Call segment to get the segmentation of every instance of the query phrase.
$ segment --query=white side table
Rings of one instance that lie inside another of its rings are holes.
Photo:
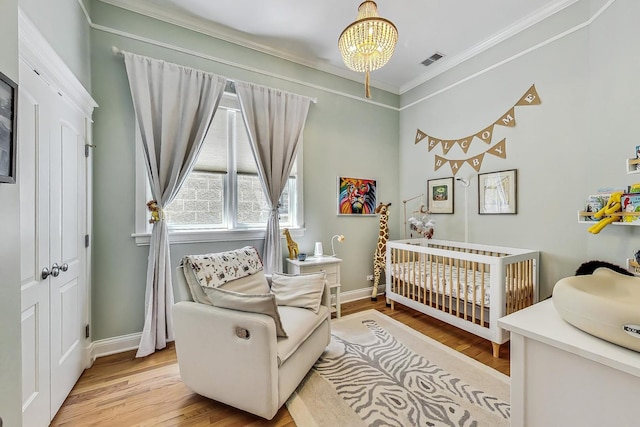
[[[340,274],[340,264],[343,260],[336,257],[330,256],[324,256],[320,257],[307,257],[305,261],[300,261],[296,259],[287,259],[287,272],[290,274],[297,274],[310,273],[322,271],[326,272],[326,279],[329,286],[330,290],[335,297],[335,303],[332,303],[332,312],[336,312],[336,318],[341,318],[341,310],[340,291],[341,287]]]

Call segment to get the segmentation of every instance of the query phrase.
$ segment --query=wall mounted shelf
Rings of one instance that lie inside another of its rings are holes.
[[[603,218],[608,217],[618,217],[622,220],[611,223],[614,225],[621,225],[640,226],[640,212],[620,212],[608,215],[603,215]],[[594,216],[595,212],[578,211],[578,223],[587,223],[591,224],[599,222],[597,221],[586,220],[583,218]],[[624,221],[622,217],[634,217],[634,221]]]
[[[636,158],[631,158],[626,160],[626,166],[628,175],[629,174],[635,174],[640,173],[640,159]]]

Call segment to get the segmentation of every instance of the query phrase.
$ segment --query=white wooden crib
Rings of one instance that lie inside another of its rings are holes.
[[[498,326],[497,319],[538,302],[538,277],[539,251],[440,240],[412,239],[387,242],[386,273],[386,298],[391,301],[391,308],[397,302],[491,341],[494,357],[499,357],[500,345],[509,340],[509,333]]]

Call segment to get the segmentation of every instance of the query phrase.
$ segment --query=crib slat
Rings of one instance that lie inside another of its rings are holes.
[[[482,297],[480,303],[481,303],[480,318],[480,324],[484,326],[484,320],[485,314],[484,316],[485,300],[485,275],[484,277],[485,269],[485,265],[483,262],[481,265],[481,295]]]

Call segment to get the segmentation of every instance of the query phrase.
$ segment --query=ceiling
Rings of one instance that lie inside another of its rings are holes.
[[[371,74],[372,86],[400,94],[426,81],[430,78],[557,12],[577,0],[377,0],[380,17],[391,20],[398,28],[399,38],[395,53],[387,65]],[[204,32],[229,41],[357,81],[363,81],[364,76],[346,69],[337,47],[337,39],[343,29],[356,19],[359,0],[325,0],[312,2],[300,0],[102,0],[145,14]],[[427,68],[420,63],[436,52],[445,56]]]

